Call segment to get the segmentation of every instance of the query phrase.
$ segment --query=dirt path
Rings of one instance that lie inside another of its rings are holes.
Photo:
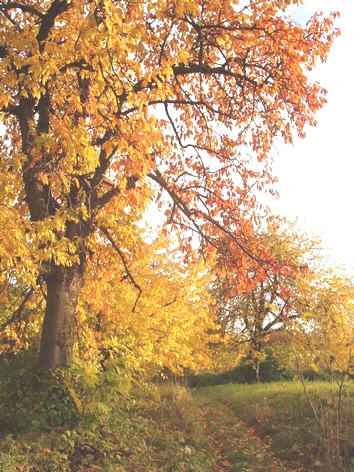
[[[229,406],[219,403],[213,402],[205,398],[197,397],[196,401],[201,413],[201,419],[205,432],[210,439],[210,443],[214,451],[217,461],[217,465],[214,472],[258,472],[262,471],[277,472],[285,471],[290,472],[295,472],[287,467],[278,459],[274,455],[269,446],[256,436],[253,430],[247,427],[243,421],[235,416],[235,412]]]

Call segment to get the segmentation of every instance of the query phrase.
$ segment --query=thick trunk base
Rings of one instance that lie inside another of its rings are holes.
[[[56,267],[51,272],[50,276],[46,277],[47,292],[46,307],[42,331],[40,352],[38,366],[42,370],[46,370],[64,367],[72,361],[74,338],[75,316],[79,293],[83,284],[83,273],[78,268],[68,267]]]

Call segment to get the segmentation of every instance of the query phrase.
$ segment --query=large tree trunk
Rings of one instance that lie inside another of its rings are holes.
[[[72,267],[54,266],[49,274],[45,278],[47,289],[46,307],[42,331],[39,361],[38,365],[40,369],[45,370],[63,367],[69,364],[72,360],[72,356],[74,339],[75,315],[79,293],[83,285],[83,280],[84,272],[82,267],[76,266]]]

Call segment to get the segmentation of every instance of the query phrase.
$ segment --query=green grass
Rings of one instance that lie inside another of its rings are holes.
[[[195,398],[202,404],[206,402],[214,412],[210,414],[216,419],[218,410],[229,411],[228,417],[239,418],[257,435],[288,470],[345,471],[354,470],[354,463],[350,461],[354,451],[353,445],[354,435],[353,390],[343,398],[342,410],[340,451],[336,450],[337,441],[335,437],[337,430],[337,393],[338,387],[334,384],[319,382],[309,383],[308,388],[313,407],[311,409],[300,382],[290,382],[253,385],[241,385],[231,384],[214,387],[207,387],[195,391]],[[314,410],[318,416],[319,424],[315,419]],[[224,442],[227,447],[227,433]],[[341,465],[341,456],[345,462]],[[233,453],[230,447],[228,454]]]

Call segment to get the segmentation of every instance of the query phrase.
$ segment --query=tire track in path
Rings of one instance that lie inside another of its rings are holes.
[[[259,472],[263,471],[274,472],[296,472],[296,469],[291,469],[279,460],[272,451],[267,444],[262,441],[241,419],[237,417],[233,409],[222,403],[218,402],[214,402],[206,398],[198,397],[194,399],[201,413],[201,420],[205,433],[208,437],[217,462],[214,472]]]

